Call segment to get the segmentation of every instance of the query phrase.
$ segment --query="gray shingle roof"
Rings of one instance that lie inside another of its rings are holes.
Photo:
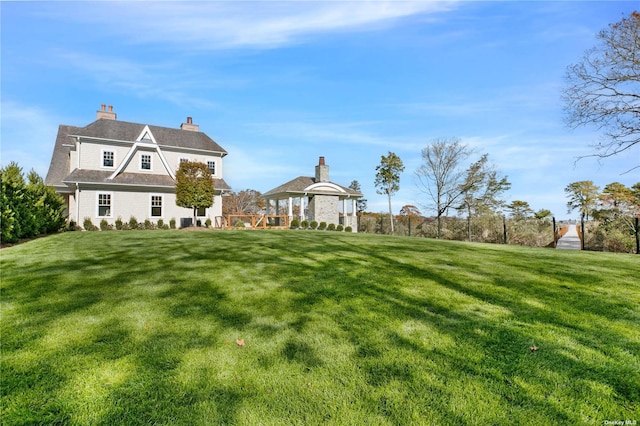
[[[86,183],[122,185],[166,187],[171,188],[175,187],[175,181],[170,177],[166,175],[161,175],[141,173],[121,173],[112,180],[107,179],[113,171],[75,169],[72,173],[62,179],[62,183]],[[229,185],[222,179],[214,179],[214,186],[216,190],[230,190]]]
[[[327,191],[305,191],[306,188],[315,183],[317,183],[316,179],[313,177],[300,176],[292,180],[262,194],[262,198],[267,198],[281,196],[287,194],[300,194],[304,193],[313,194],[327,194]],[[349,195],[352,197],[361,197],[362,194],[350,188],[342,186],[333,182],[328,182],[339,187],[345,191],[345,195]]]
[[[80,129],[79,127],[64,125],[60,125],[58,131],[48,172],[45,180],[45,184],[56,187],[62,187],[66,186],[62,182],[63,178],[67,175],[70,168],[70,158],[69,154],[71,147],[62,145],[71,145],[72,143],[68,137],[69,134]]]
[[[44,182],[60,191],[68,190],[66,183],[84,182],[89,183],[107,183],[129,185],[144,185],[173,187],[176,183],[168,176],[155,175],[139,173],[122,173],[110,182],[105,179],[113,173],[111,171],[91,170],[74,170],[70,175],[70,151],[73,144],[70,136],[81,136],[104,139],[134,142],[145,128],[144,124],[105,119],[99,119],[84,127],[64,125],[59,126],[49,169]],[[205,133],[192,131],[149,125],[150,130],[159,146],[204,150],[219,153],[224,156],[228,153]],[[216,190],[230,190],[229,185],[222,179],[214,179]]]
[[[149,129],[155,138],[158,145],[192,149],[206,150],[220,153],[224,156],[228,153],[211,138],[204,133],[200,132],[148,125]],[[99,119],[85,127],[78,129],[71,134],[75,136],[82,136],[124,141],[135,141],[143,130],[146,124],[133,123],[115,120],[103,119]]]

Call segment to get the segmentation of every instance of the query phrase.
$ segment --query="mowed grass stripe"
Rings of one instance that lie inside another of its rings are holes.
[[[2,423],[7,424],[487,424],[602,424],[605,420],[640,419],[640,261],[633,256],[327,232],[285,231],[242,232],[128,231],[60,234],[1,250]]]

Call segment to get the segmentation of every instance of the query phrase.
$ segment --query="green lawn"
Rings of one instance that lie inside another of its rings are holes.
[[[1,420],[3,424],[263,424],[312,424],[363,425],[398,424],[589,424],[640,419],[640,256],[568,251],[314,231],[239,231],[209,232],[159,231],[68,232],[1,250]]]

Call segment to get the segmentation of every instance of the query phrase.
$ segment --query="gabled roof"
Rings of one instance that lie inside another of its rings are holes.
[[[204,150],[220,153],[224,156],[228,154],[226,151],[212,139],[204,133],[200,132],[149,125],[147,126],[160,146]],[[79,128],[69,133],[70,136],[77,136],[120,141],[135,141],[140,135],[145,128],[145,124],[134,123],[122,121],[106,119],[99,119],[85,127]]]
[[[332,182],[322,182],[318,181],[313,177],[300,176],[267,192],[262,194],[262,198],[278,198],[279,196],[298,195],[337,195],[346,198],[355,198],[362,197],[362,194],[350,188],[339,185]]]
[[[53,153],[45,183],[64,193],[70,190],[66,183],[84,182],[89,183],[109,183],[118,184],[162,186],[175,186],[175,182],[168,176],[133,173],[122,173],[112,180],[105,180],[114,172],[99,170],[75,170],[70,174],[70,152],[73,148],[74,142],[70,137],[74,136],[128,142],[133,143],[142,136],[142,132],[148,129],[159,147],[174,147],[178,149],[191,149],[208,151],[219,154],[224,157],[228,153],[205,133],[200,132],[106,119],[99,119],[84,127],[64,125],[59,126]],[[230,190],[229,185],[223,179],[214,179],[216,190]]]

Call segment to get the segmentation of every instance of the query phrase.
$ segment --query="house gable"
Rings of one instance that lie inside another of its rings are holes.
[[[138,153],[145,152],[155,152],[160,160],[165,172],[175,181],[175,175],[157,143],[155,138],[148,125],[146,125],[141,132],[123,160],[115,171],[110,175],[108,179],[113,180],[128,167],[132,160],[136,159]]]

